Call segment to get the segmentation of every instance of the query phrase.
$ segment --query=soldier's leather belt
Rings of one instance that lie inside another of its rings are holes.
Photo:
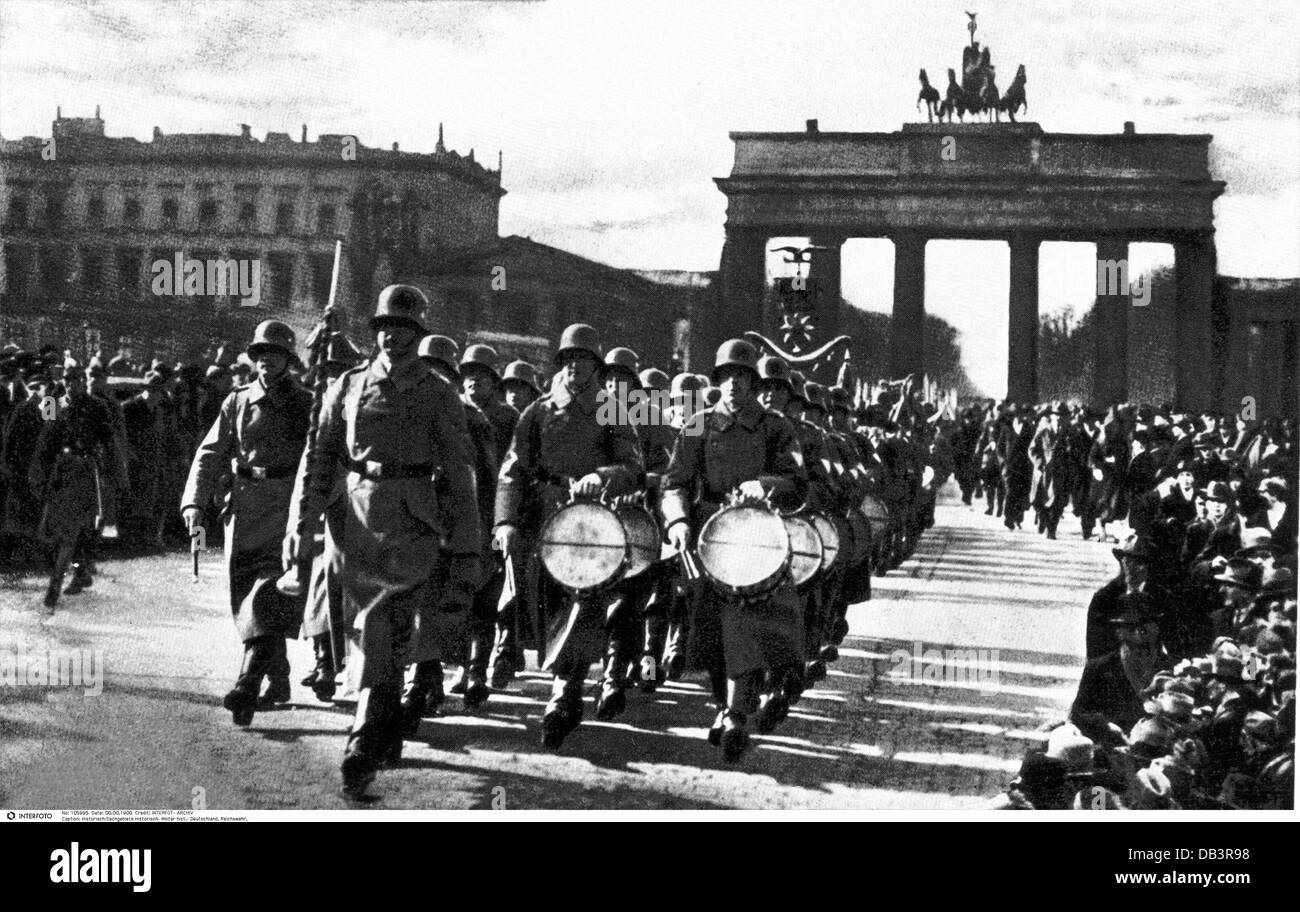
[[[297,470],[297,466],[269,467],[239,465],[235,467],[235,474],[242,478],[256,480],[280,479],[293,476]]]
[[[367,478],[374,480],[404,479],[409,478],[430,477],[433,473],[435,466],[431,464],[410,464],[384,463],[373,461],[354,461],[350,463],[351,470]]]

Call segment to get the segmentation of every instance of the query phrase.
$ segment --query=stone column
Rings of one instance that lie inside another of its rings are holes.
[[[1104,238],[1096,241],[1096,280],[1093,333],[1094,363],[1092,382],[1092,400],[1095,405],[1104,408],[1125,401],[1128,395],[1128,320],[1131,297],[1127,282],[1132,280],[1128,267],[1128,241],[1118,238]],[[1113,274],[1116,278],[1112,288],[1110,278]]]
[[[736,337],[748,330],[769,331],[773,328],[764,326],[762,311],[766,280],[766,233],[762,230],[728,228],[720,262],[718,295],[714,312],[695,314],[692,333],[696,341],[692,346],[692,371],[707,373],[712,366],[717,347],[726,339]]]
[[[893,303],[890,339],[890,374],[893,379],[901,379],[911,372],[919,383],[924,367],[924,352],[923,333],[924,329],[925,251],[926,238],[920,234],[908,232],[893,236],[895,251]]]
[[[1010,252],[1008,377],[1007,398],[1017,402],[1037,402],[1037,363],[1039,326],[1038,309],[1038,253],[1039,241],[1038,237],[1016,234],[1009,240]]]
[[[1191,410],[1213,407],[1217,383],[1214,375],[1211,306],[1216,268],[1216,254],[1212,231],[1186,237],[1175,243],[1176,301],[1174,363],[1173,367],[1175,404],[1184,409]]]
[[[818,347],[840,334],[840,305],[842,290],[842,246],[847,238],[822,236],[811,238],[811,244],[824,247],[828,250],[812,252],[809,277],[814,280],[817,291],[816,332],[812,347]]]

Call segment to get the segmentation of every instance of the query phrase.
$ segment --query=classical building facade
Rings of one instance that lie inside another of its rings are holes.
[[[0,311],[37,313],[73,309],[88,320],[96,307],[159,306],[152,288],[156,260],[188,259],[259,260],[259,309],[305,325],[323,307],[329,292],[335,239],[343,240],[339,300],[346,312],[359,302],[368,307],[377,289],[397,277],[424,271],[428,263],[472,254],[497,242],[501,181],[500,158],[494,171],[444,146],[441,126],[437,146],[431,154],[369,148],[350,135],[323,134],[308,142],[305,124],[299,141],[275,131],[258,141],[245,124],[239,134],[164,134],[156,126],[151,142],[107,136],[98,108],[93,118],[55,118],[51,135],[0,142]],[[207,295],[201,301],[216,308],[239,307],[238,295]]]

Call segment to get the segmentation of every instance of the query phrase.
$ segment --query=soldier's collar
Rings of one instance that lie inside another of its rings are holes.
[[[736,412],[731,412],[721,401],[713,407],[710,420],[715,429],[724,431],[734,423],[738,423],[749,431],[754,431],[761,423],[765,409],[755,401],[744,406]]]
[[[274,399],[282,398],[289,390],[292,382],[287,372],[278,377],[268,388],[260,376],[248,385],[248,402],[253,403],[258,402],[263,398],[269,396]]]
[[[594,384],[589,384],[579,396],[575,397],[563,383],[556,383],[550,395],[553,406],[558,410],[566,410],[572,405],[584,414],[591,415],[595,413],[598,405],[597,400],[598,389]]]
[[[394,365],[385,352],[381,351],[373,360],[369,369],[372,377],[378,380],[388,379],[401,391],[409,390],[432,375],[429,369],[419,358],[412,357]]]

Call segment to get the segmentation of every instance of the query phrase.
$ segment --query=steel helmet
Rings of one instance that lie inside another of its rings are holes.
[[[666,391],[670,389],[671,381],[667,374],[660,369],[651,367],[641,371],[638,379],[642,387],[651,390]]]
[[[536,370],[530,363],[520,360],[515,360],[508,364],[502,374],[502,382],[516,382],[524,384],[531,388],[534,392],[540,394],[540,388],[538,384]]]
[[[715,360],[715,364],[709,378],[712,384],[717,384],[720,372],[727,368],[734,367],[743,368],[751,374],[756,383],[759,378],[757,367],[760,355],[754,345],[742,339],[732,339],[725,342],[719,347]]]
[[[829,397],[826,389],[822,384],[808,380],[805,385],[805,397],[807,404],[807,408],[817,408],[825,412],[829,412]]]
[[[691,373],[679,373],[672,379],[670,390],[672,398],[680,398],[704,389],[707,385],[699,375]]]
[[[591,325],[581,323],[571,325],[565,329],[561,337],[554,359],[557,365],[566,353],[577,350],[585,352],[592,356],[599,365],[604,362],[597,332]]]
[[[253,339],[245,350],[250,359],[255,359],[263,349],[274,349],[280,351],[292,360],[296,360],[295,346],[296,342],[293,330],[286,324],[277,320],[265,320],[256,327]],[[158,366],[154,365],[150,369],[162,373]]]
[[[380,292],[375,312],[369,324],[372,331],[378,331],[386,324],[406,325],[423,334],[427,332],[423,322],[425,312],[428,307],[428,300],[424,293],[416,286],[403,284],[394,284],[386,287]]]
[[[468,345],[460,359],[460,368],[463,374],[472,369],[482,370],[490,373],[493,378],[499,382],[501,377],[497,367],[498,354],[495,349],[490,346],[481,344]]]
[[[421,339],[418,349],[418,356],[424,360],[437,362],[448,370],[454,378],[459,379],[460,374],[457,368],[459,352],[459,348],[456,342],[447,336],[437,335],[427,335]]]
[[[761,382],[780,383],[793,394],[793,387],[790,381],[791,367],[785,359],[778,356],[766,355],[759,359],[757,369]]]
[[[639,357],[632,349],[624,347],[617,347],[612,349],[607,353],[602,373],[605,377],[613,373],[622,373],[635,385],[639,386],[640,382],[638,373],[639,365]]]

